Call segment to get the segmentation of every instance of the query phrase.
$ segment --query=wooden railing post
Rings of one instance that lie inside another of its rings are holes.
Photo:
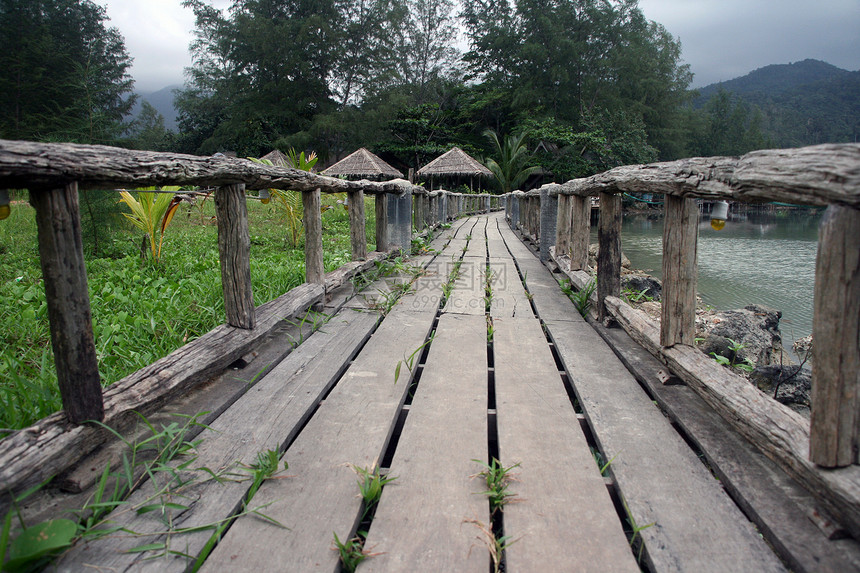
[[[438,191],[439,194],[437,198],[438,208],[438,220],[440,224],[445,224],[448,220],[448,193],[444,191]]]
[[[350,227],[351,249],[351,257],[353,261],[366,260],[367,255],[366,223],[364,193],[362,190],[348,192],[348,206]]]
[[[375,230],[376,250],[380,252],[385,252],[389,249],[388,226],[388,204],[387,193],[380,193],[375,195],[374,199],[375,203]]]
[[[590,235],[591,205],[591,198],[588,196],[572,196],[571,209],[571,228],[570,251],[571,260],[570,263],[570,270],[587,270],[588,266],[588,255]]]
[[[620,296],[621,250],[622,202],[620,195],[614,193],[600,192],[600,211],[598,233],[599,250],[597,260],[598,271],[597,278],[598,306],[598,318],[602,320],[609,315],[604,302],[607,296]]]
[[[810,438],[810,460],[826,468],[857,464],[860,445],[860,210],[839,206],[829,206],[820,224],[815,280],[813,333],[812,404]]]
[[[660,339],[662,346],[669,347],[678,344],[693,345],[695,341],[695,320],[697,277],[697,240],[698,208],[695,200],[666,195],[664,211],[662,274],[663,283]]]
[[[389,239],[392,245],[399,247],[404,252],[409,253],[411,249],[412,223],[412,195],[411,190],[405,190],[399,194],[389,194],[388,198],[389,232]]]
[[[256,322],[250,267],[250,240],[245,192],[245,186],[241,184],[219,187],[215,193],[215,201],[222,286],[227,324],[244,329],[254,329]]]
[[[324,284],[324,271],[322,237],[321,210],[321,192],[319,188],[312,191],[302,193],[305,233],[305,248],[306,282],[312,284]]]
[[[570,252],[571,224],[571,196],[560,194],[558,197],[555,248],[556,256],[569,256]]]
[[[30,202],[36,213],[40,260],[44,282],[52,345],[62,403],[68,419],[77,424],[90,420],[104,420],[104,407],[95,346],[81,232],[77,183],[71,183],[61,188],[30,191]]]
[[[540,190],[539,204],[540,212],[540,259],[542,263],[550,260],[550,248],[555,245],[556,235],[556,228],[558,213],[558,197],[550,195],[550,186],[543,186]]]

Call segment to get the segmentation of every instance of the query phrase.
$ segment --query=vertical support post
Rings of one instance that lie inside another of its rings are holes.
[[[556,233],[556,227],[558,212],[558,197],[550,195],[550,186],[545,186],[540,189],[539,205],[540,211],[540,258],[541,262],[547,262],[550,258],[550,248],[555,245]]]
[[[387,193],[379,193],[374,196],[375,203],[376,227],[375,231],[376,241],[376,250],[380,252],[385,252],[389,249],[388,226],[388,208]]]
[[[535,242],[539,245],[540,235],[541,237],[540,218],[540,200],[539,196],[530,196],[530,209],[531,229],[531,233]]]
[[[490,213],[492,209],[491,197],[489,194],[485,194],[484,197],[484,209],[485,213]]]
[[[557,199],[558,200],[555,244],[556,248],[556,256],[569,256],[570,252],[571,224],[571,195],[560,194]]]
[[[697,234],[698,212],[696,200],[665,195],[662,270],[663,284],[660,339],[662,346],[669,347],[678,344],[693,345],[695,341],[695,320],[697,273]]]
[[[96,354],[82,243],[77,183],[71,183],[61,188],[46,190],[30,191],[30,202],[36,212],[40,260],[44,282],[52,345],[62,403],[67,417],[73,423],[79,424],[87,420],[104,420],[103,399]]]
[[[389,207],[389,234],[391,245],[399,247],[401,251],[408,253],[411,251],[412,221],[412,195],[411,190],[407,190],[400,194],[390,194],[388,199]]]
[[[351,247],[351,257],[353,261],[366,260],[367,256],[366,223],[364,194],[364,190],[348,191],[348,205],[350,229]]]
[[[835,467],[858,464],[858,450],[860,446],[860,250],[857,245],[860,235],[860,209],[831,205],[826,211],[820,225],[815,281],[813,333],[812,404],[810,439],[810,460],[823,467]]]
[[[604,301],[607,296],[620,296],[621,252],[622,202],[620,195],[614,193],[600,192],[600,212],[598,228],[598,235],[599,249],[597,261],[598,269],[597,279],[598,301],[598,317],[602,321],[608,314]]]
[[[324,273],[321,218],[321,192],[319,188],[312,191],[302,193],[305,233],[305,250],[306,282],[312,284],[324,284]]]
[[[570,251],[571,260],[570,265],[570,270],[588,270],[588,255],[590,235],[591,211],[591,198],[588,196],[571,196],[571,228]]]
[[[445,224],[448,220],[448,193],[444,191],[438,191],[439,194],[437,198],[438,206],[438,219],[440,224]]]
[[[219,187],[215,193],[215,201],[222,286],[227,324],[238,328],[253,329],[256,323],[250,267],[250,240],[245,192],[245,186],[241,184]]]

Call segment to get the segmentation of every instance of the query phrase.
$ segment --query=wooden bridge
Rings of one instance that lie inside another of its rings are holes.
[[[858,534],[860,494],[856,457],[829,470],[797,451],[804,423],[743,389],[739,397],[715,394],[735,382],[707,359],[701,368],[682,342],[665,345],[665,336],[686,336],[685,317],[666,314],[657,334],[613,294],[613,242],[618,240],[616,195],[630,179],[580,181],[508,197],[502,215],[498,198],[422,193],[404,185],[337,182],[281,169],[212,162],[198,175],[192,167],[211,160],[180,158],[175,172],[138,177],[148,183],[184,182],[182,176],[240,191],[235,172],[248,184],[305,189],[311,208],[320,188],[377,194],[377,244],[403,245],[415,230],[437,227],[424,254],[372,269],[386,254],[361,252],[363,232],[353,232],[355,263],[327,276],[322,273],[314,222],[307,225],[308,284],[256,310],[233,249],[241,251],[241,233],[219,228],[229,323],[107,390],[100,404],[105,423],[133,435],[130,411],[142,411],[156,428],[178,416],[209,411],[183,440],[194,441],[194,452],[159,464],[128,465],[132,490],[108,517],[50,565],[54,570],[248,570],[283,571],[340,570],[334,537],[345,543],[359,532],[366,556],[361,571],[554,571],[558,570],[751,571],[843,571],[860,569]],[[122,480],[102,472],[107,461],[121,468],[124,444],[110,444],[110,433],[92,424],[71,425],[63,412],[0,442],[0,480],[13,492],[59,472],[63,494],[50,489],[20,509],[31,523],[56,516]],[[576,205],[601,185],[601,257],[595,313],[584,319],[558,285],[562,277],[578,282],[583,222]],[[13,186],[29,176],[39,217],[48,217],[51,183],[74,174],[33,170],[40,157],[70,150],[48,145],[31,154],[27,168],[11,168],[10,152],[23,144],[0,141],[0,185]],[[839,149],[851,158],[835,193],[813,202],[836,202],[842,259],[857,258],[857,145]],[[130,176],[102,149],[77,146],[72,152],[99,156],[74,178],[98,187]],[[654,169],[644,177],[667,194],[667,225],[686,212],[683,184],[655,181]],[[495,458],[510,471],[495,512],[484,475]],[[375,467],[388,479],[376,504],[363,502],[358,481]],[[219,226],[242,201],[227,190],[219,206]],[[831,269],[848,293],[858,288],[850,270]],[[833,381],[848,387],[857,377],[856,367]],[[270,450],[282,463],[261,473]],[[137,154],[133,161],[153,160],[168,161],[163,154]],[[707,185],[697,179],[703,193],[718,193],[717,177]],[[682,253],[674,255],[681,277],[687,271]],[[690,166],[673,172],[690,184]],[[668,250],[687,244],[682,235]],[[71,376],[71,388],[86,383]],[[362,214],[350,217],[361,228]]]

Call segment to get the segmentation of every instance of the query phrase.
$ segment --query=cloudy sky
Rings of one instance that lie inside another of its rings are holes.
[[[684,60],[695,74],[693,86],[697,87],[740,76],[769,64],[794,62],[808,58],[819,59],[848,70],[860,70],[860,0],[640,0],[640,6],[647,17],[662,24],[682,42]],[[191,63],[188,52],[194,21],[191,10],[182,8],[180,0],[94,0],[106,6],[112,25],[118,27],[126,41],[126,46],[134,60],[132,72],[138,91],[154,91],[166,86],[183,83],[183,69]],[[213,0],[217,7],[229,6],[229,0]]]

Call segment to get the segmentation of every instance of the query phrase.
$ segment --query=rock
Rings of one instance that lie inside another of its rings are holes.
[[[622,289],[628,289],[638,294],[644,290],[644,296],[650,297],[655,301],[661,301],[662,286],[661,282],[657,279],[649,275],[635,274],[622,276]]]
[[[811,334],[797,340],[792,344],[792,348],[796,355],[802,358],[807,357],[807,361],[811,360],[812,356],[811,355],[813,343],[813,338]]]
[[[748,360],[757,366],[772,365],[775,356],[779,357],[782,353],[781,338],[778,327],[782,312],[759,305],[749,305],[743,309],[718,312],[708,316],[703,316],[697,325],[701,327],[700,337],[705,338],[701,348],[707,355],[712,352],[738,363]]]
[[[756,367],[750,375],[751,382],[764,392],[778,401],[789,406],[795,410],[808,415],[811,404],[810,398],[811,386],[811,369],[795,365],[768,365]]]

